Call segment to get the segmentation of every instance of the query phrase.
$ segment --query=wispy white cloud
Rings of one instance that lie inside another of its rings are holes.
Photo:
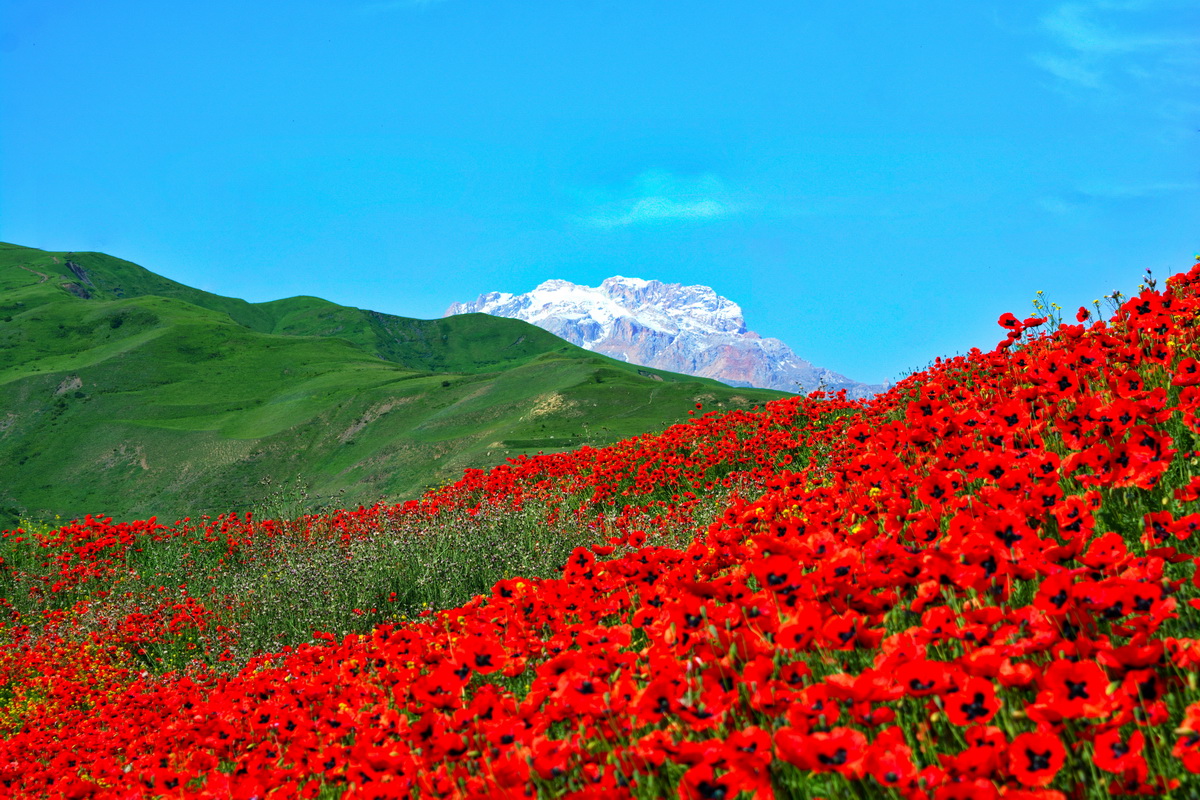
[[[1057,7],[1042,17],[1040,24],[1042,29],[1056,39],[1060,44],[1078,52],[1100,54],[1127,52],[1138,49],[1140,45],[1137,37],[1112,31],[1104,28],[1095,22],[1089,7],[1078,3],[1067,3]]]
[[[1068,47],[1079,52],[1099,54],[1115,54],[1149,50],[1170,49],[1193,46],[1200,42],[1200,37],[1175,33],[1132,32],[1118,29],[1111,25],[1106,25],[1096,20],[1095,10],[1144,10],[1145,4],[1117,6],[1100,2],[1092,8],[1083,3],[1067,3],[1059,6],[1041,19],[1042,28]]]
[[[1101,73],[1085,64],[1081,60],[1044,53],[1032,56],[1033,62],[1059,79],[1089,88],[1099,88],[1102,84]]]
[[[732,212],[730,207],[720,201],[712,200],[678,201],[663,197],[649,197],[638,199],[628,210],[615,214],[598,214],[588,220],[596,227],[615,227],[667,220],[702,220],[725,216]]]
[[[1110,88],[1105,78],[1118,63],[1121,73],[1132,77],[1156,75],[1161,77],[1164,67],[1173,76],[1183,77],[1186,71],[1179,67],[1191,62],[1187,55],[1200,45],[1200,36],[1152,30],[1145,26],[1142,14],[1158,4],[1150,0],[1091,0],[1087,2],[1073,0],[1056,6],[1039,19],[1039,28],[1050,40],[1053,51],[1031,55],[1033,62],[1064,83],[1094,90]]]
[[[1061,196],[1053,195],[1041,197],[1037,199],[1037,204],[1045,211],[1058,216],[1070,216],[1079,212],[1081,208],[1079,204],[1071,201]]]
[[[741,213],[745,207],[733,199],[722,181],[714,175],[682,176],[659,170],[645,172],[638,177],[620,199],[601,202],[580,218],[583,223],[597,228],[611,228],[676,221],[681,222],[708,221]]]
[[[1097,182],[1087,184],[1065,192],[1039,197],[1036,201],[1037,205],[1045,211],[1058,216],[1077,216],[1087,214],[1112,202],[1158,198],[1170,195],[1200,192],[1200,182],[1190,181],[1161,181],[1155,182],[1125,184]]]

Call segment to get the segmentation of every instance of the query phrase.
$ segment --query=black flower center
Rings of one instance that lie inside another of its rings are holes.
[[[1031,773],[1049,769],[1051,762],[1051,751],[1037,752],[1026,747],[1025,753],[1028,763],[1028,771]]]
[[[1067,700],[1082,699],[1090,699],[1088,694],[1086,681],[1077,681],[1066,680],[1065,683],[1068,691],[1067,696]]]
[[[825,765],[832,765],[836,766],[845,764],[848,758],[847,752],[845,748],[838,748],[831,756],[824,753],[818,754],[818,761]]]
[[[984,693],[975,693],[972,703],[962,703],[961,708],[969,721],[973,721],[987,716],[988,712],[985,702],[985,698]]]

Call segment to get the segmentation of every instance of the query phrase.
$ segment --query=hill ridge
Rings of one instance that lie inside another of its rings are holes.
[[[0,245],[0,409],[0,524],[26,514],[78,516],[90,513],[171,517],[198,508],[246,508],[264,501],[273,486],[305,474],[317,494],[346,493],[346,501],[401,499],[456,476],[463,468],[490,465],[516,455],[584,443],[601,444],[677,422],[702,395],[734,406],[779,395],[730,389],[716,382],[632,366],[583,350],[527,323],[479,315],[420,321],[301,296],[255,304],[198,290],[104,253],[47,251]],[[563,398],[557,411],[533,418],[527,412],[553,395]],[[382,413],[371,412],[398,398],[408,398]],[[342,434],[370,417],[352,436]],[[64,382],[79,388],[57,393]]]

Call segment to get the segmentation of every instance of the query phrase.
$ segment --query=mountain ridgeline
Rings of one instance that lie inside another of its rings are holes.
[[[765,338],[747,328],[741,307],[708,287],[616,276],[604,280],[599,287],[582,286],[563,280],[548,280],[526,294],[487,293],[470,302],[452,304],[445,314],[482,313],[527,321],[583,348],[634,364],[717,380],[729,385],[806,392],[821,389],[831,392],[845,390],[850,398],[868,398],[887,387],[862,383],[805,360],[779,339]]]
[[[778,392],[731,388],[720,383],[624,363],[580,348],[523,321],[472,313],[439,320],[407,319],[303,296],[257,304],[211,294],[169,280],[132,263],[99,253],[61,253],[0,243],[0,526],[11,527],[19,517],[80,517],[86,513],[171,519],[264,507],[298,479],[314,497],[335,497],[343,505],[405,499],[458,476],[464,468],[489,466],[519,454],[601,445],[683,421],[695,403],[728,408],[753,405],[780,396]]]

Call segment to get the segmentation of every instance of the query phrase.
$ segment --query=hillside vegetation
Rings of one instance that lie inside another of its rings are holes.
[[[18,517],[71,519],[90,513],[126,518],[154,515],[168,519],[261,506],[300,476],[310,493],[352,504],[416,497],[422,489],[452,480],[466,467],[492,466],[516,455],[606,443],[681,421],[697,401],[737,408],[781,396],[775,392],[733,389],[715,382],[632,366],[584,351],[526,323],[476,314],[428,321],[397,317],[304,297],[254,304],[189,288],[122,260],[98,253],[56,253],[0,244],[0,524],[15,525]]]
[[[759,408],[705,413],[663,432],[467,472],[458,481],[410,502],[283,520],[231,515],[173,525],[90,519],[66,527],[11,532],[2,539],[7,620],[0,630],[0,781],[13,796],[83,797],[560,798],[862,798],[1054,800],[1137,795],[1200,796],[1200,451],[1200,269],[1199,265],[1158,290],[1153,281],[1106,320],[1000,317],[1007,336],[994,350],[939,361],[867,403],[819,396],[778,399]]]

